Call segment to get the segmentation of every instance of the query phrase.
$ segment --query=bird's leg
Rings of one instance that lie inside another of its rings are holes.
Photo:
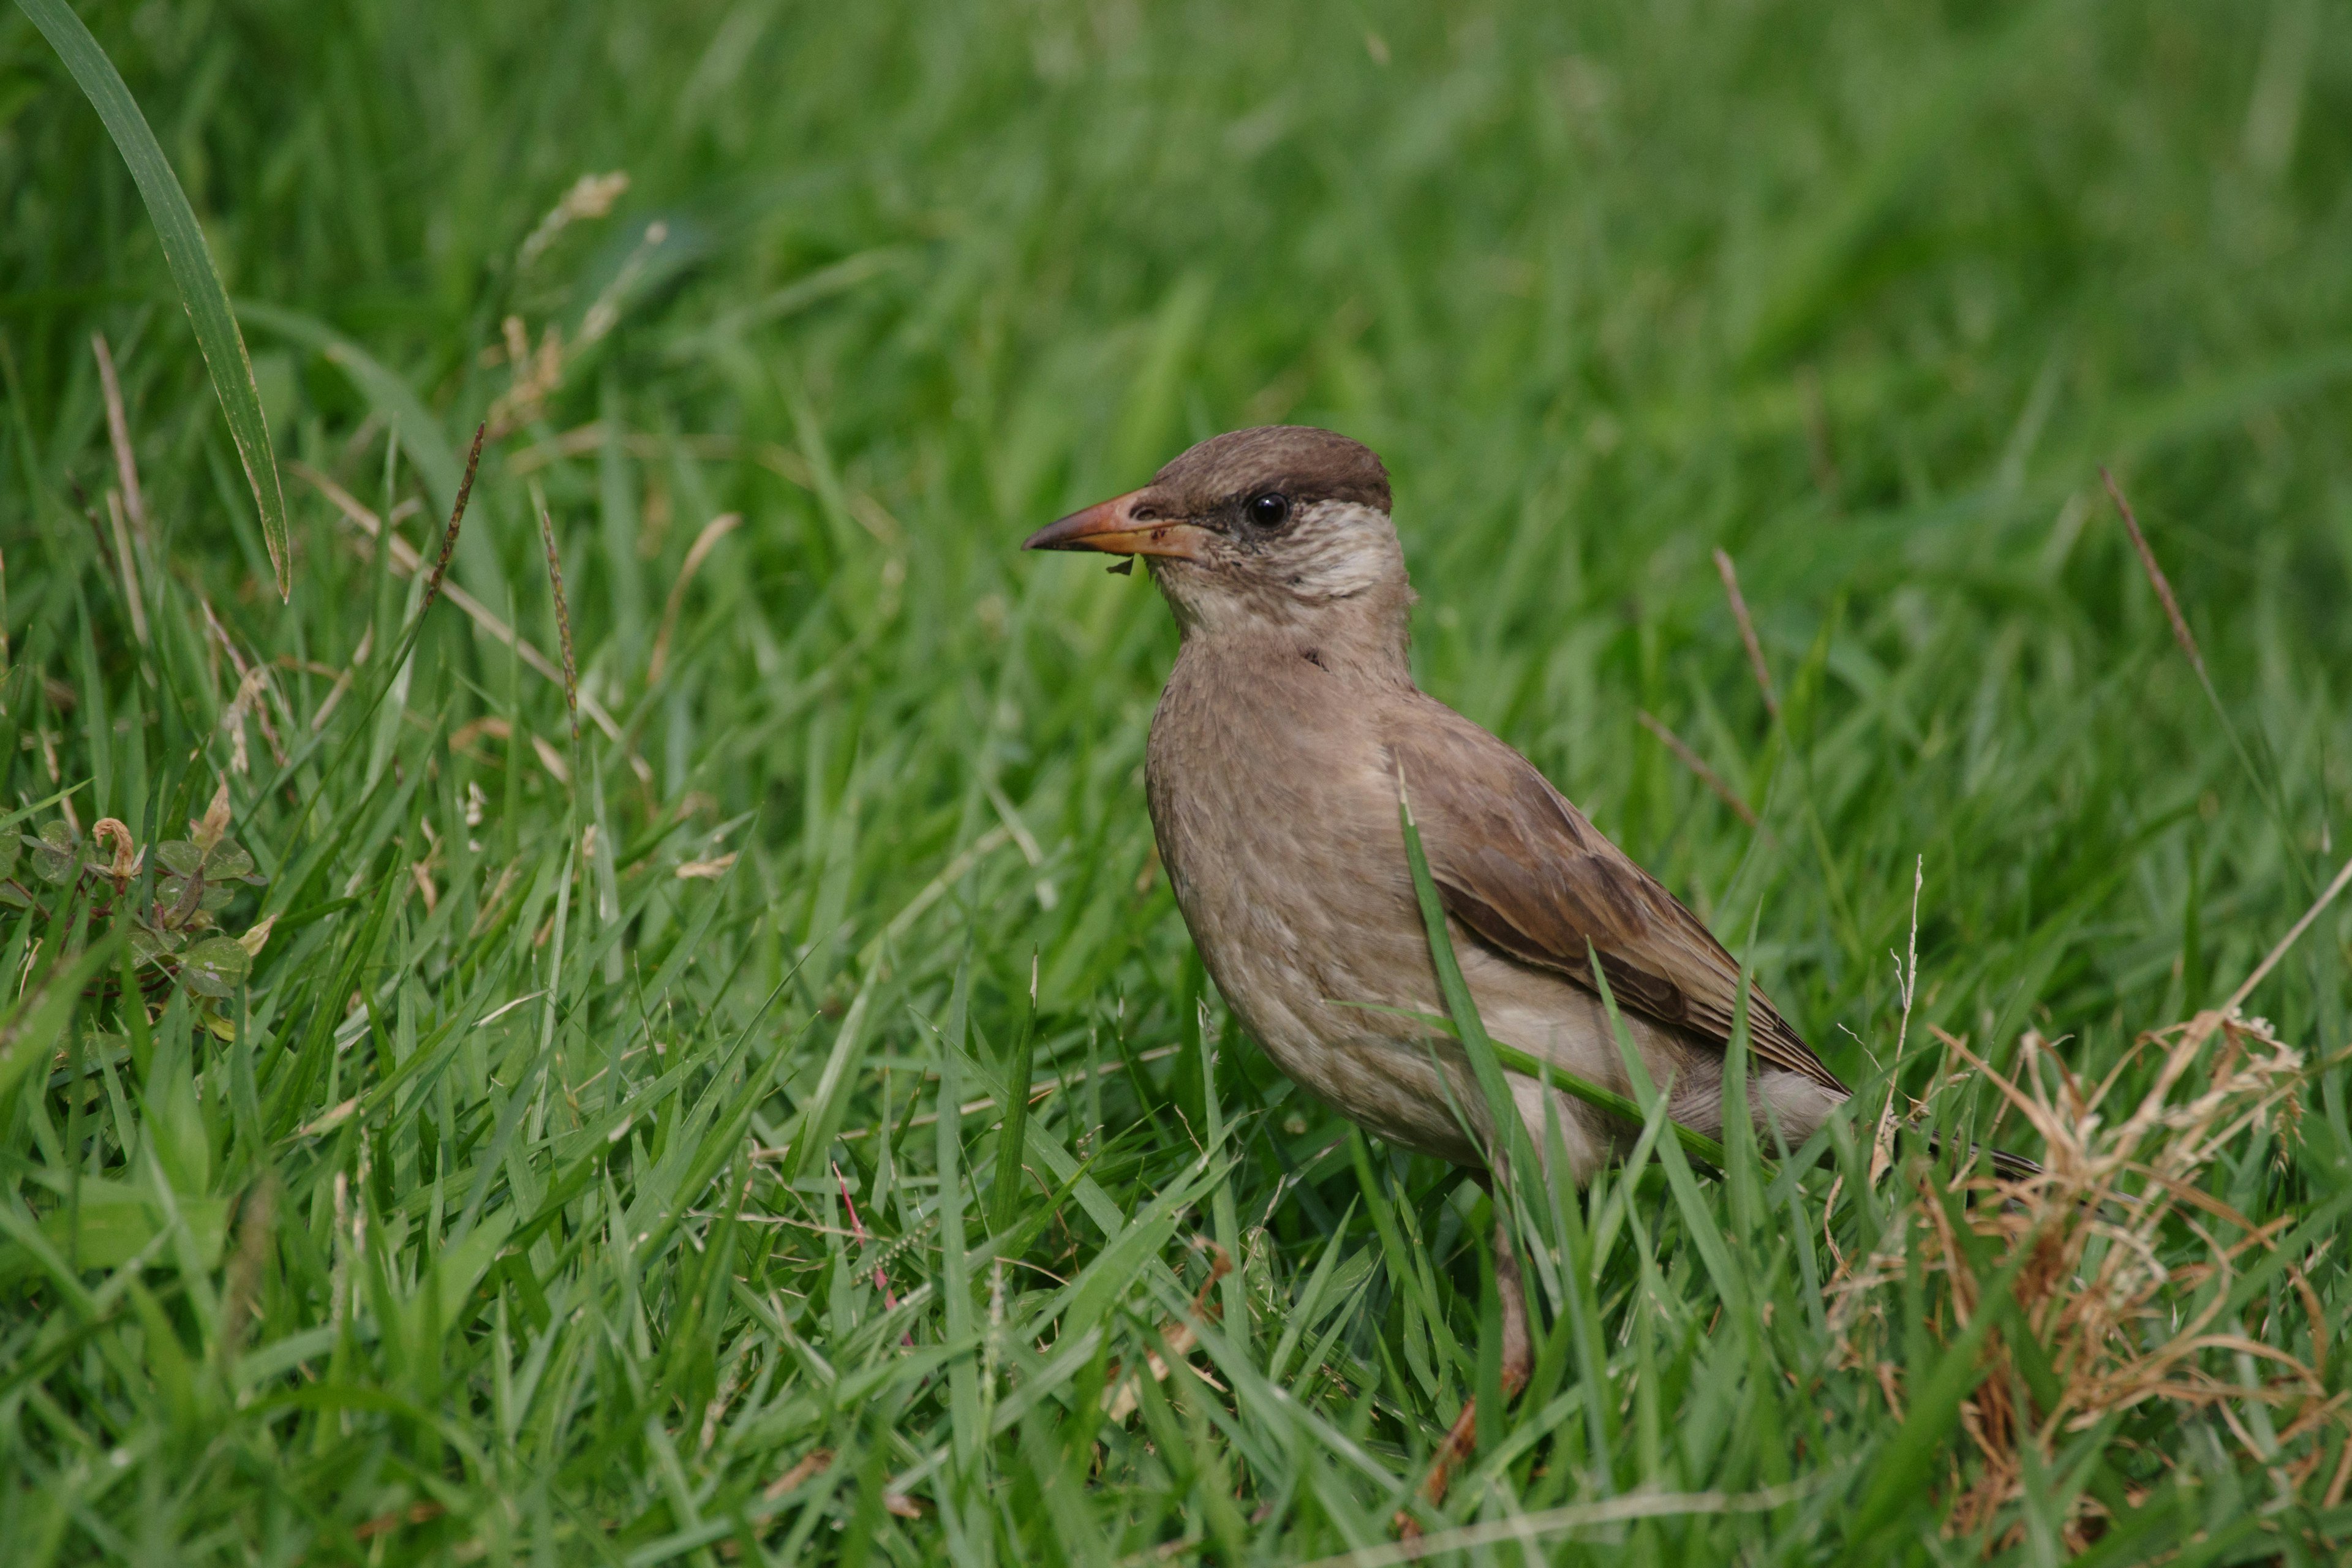
[[[1507,1221],[1498,1214],[1496,1227],[1494,1262],[1503,1338],[1500,1373],[1500,1391],[1507,1405],[1528,1381],[1533,1366],[1533,1349],[1519,1266],[1512,1244]],[[1439,1449],[1423,1488],[1423,1497],[1433,1507],[1443,1503],[1454,1470],[1474,1454],[1476,1443],[1476,1405],[1475,1393],[1465,1403]],[[1409,1513],[1400,1511],[1396,1523],[1401,1533],[1410,1536],[1419,1532]]]

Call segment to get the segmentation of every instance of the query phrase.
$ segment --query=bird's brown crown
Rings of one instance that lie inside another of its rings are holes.
[[[1281,494],[1300,506],[1320,500],[1349,501],[1389,512],[1391,501],[1388,473],[1378,456],[1364,445],[1329,431],[1307,426],[1267,426],[1222,434],[1197,444],[1162,467],[1146,491],[1154,512],[1168,517],[1203,518],[1237,500],[1262,494]]]

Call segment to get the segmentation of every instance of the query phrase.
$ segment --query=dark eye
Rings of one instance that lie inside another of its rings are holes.
[[[1258,527],[1268,530],[1278,529],[1290,519],[1292,509],[1289,499],[1278,493],[1258,495],[1247,503],[1246,510],[1251,521]]]

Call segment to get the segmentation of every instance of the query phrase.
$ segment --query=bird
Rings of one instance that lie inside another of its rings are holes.
[[[1624,1096],[1633,1091],[1592,972],[1595,954],[1639,1056],[1677,1122],[1719,1135],[1726,1053],[1739,1007],[1742,969],[1703,921],[1615,845],[1518,751],[1418,688],[1409,663],[1410,584],[1383,461],[1365,445],[1326,429],[1273,425],[1217,435],[1176,456],[1144,486],[1064,517],[1026,539],[1024,550],[1101,552],[1144,562],[1180,626],[1180,647],[1150,725],[1144,780],[1150,818],[1171,889],[1207,972],[1236,1018],[1278,1068],[1309,1093],[1391,1143],[1456,1163],[1490,1180],[1495,1130],[1464,1049],[1413,1017],[1444,1010],[1403,837],[1399,799],[1408,802],[1469,993],[1489,1037]],[[1851,1094],[1752,980],[1747,996],[1751,1112],[1759,1131],[1796,1147]],[[1579,1184],[1632,1145],[1639,1129],[1530,1078],[1510,1078],[1517,1110],[1539,1151],[1556,1117],[1560,1148]],[[1518,1265],[1500,1222],[1495,1249],[1506,1400],[1526,1383],[1534,1359]],[[1423,1495],[1442,1501],[1450,1470],[1475,1451],[1475,1400],[1441,1443]]]

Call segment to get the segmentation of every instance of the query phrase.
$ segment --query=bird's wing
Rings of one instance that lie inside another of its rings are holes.
[[[1493,736],[1432,701],[1392,732],[1390,742],[1443,903],[1451,915],[1501,952],[1594,989],[1589,951],[1598,952],[1612,995],[1629,1009],[1723,1043],[1731,1037],[1739,983],[1738,965],[1701,921],[1593,826],[1526,760]],[[1756,1058],[1843,1094],[1846,1089],[1750,982],[1748,1007],[1750,1046]]]

